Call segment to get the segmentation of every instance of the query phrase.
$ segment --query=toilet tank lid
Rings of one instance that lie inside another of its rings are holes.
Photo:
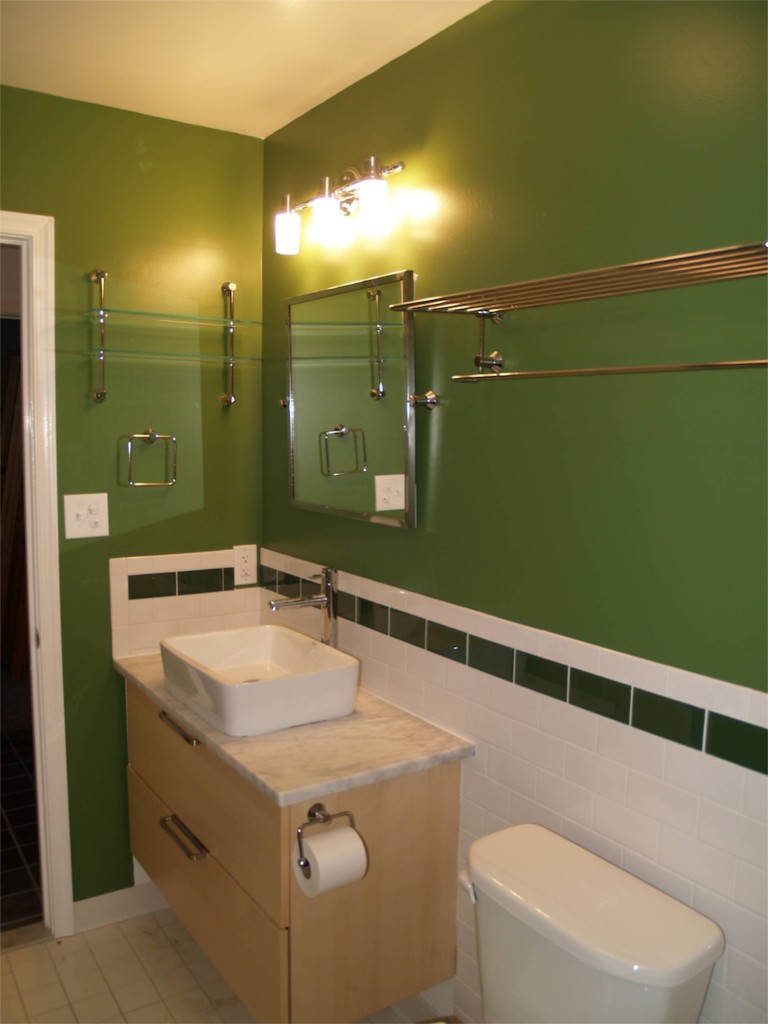
[[[542,826],[527,824],[504,829],[471,843],[466,867],[481,900],[483,893],[528,926],[584,962],[610,975],[643,984],[666,988],[681,984],[713,964],[724,948],[723,934],[714,922],[652,886]]]

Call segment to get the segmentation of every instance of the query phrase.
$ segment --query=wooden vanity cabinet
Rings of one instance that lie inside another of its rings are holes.
[[[455,926],[460,762],[453,761],[319,798],[329,813],[351,811],[368,853],[368,871],[361,881],[312,898],[305,896],[293,873],[291,859],[297,828],[305,823],[314,798],[281,808],[202,743],[191,744],[155,702],[129,683],[127,690],[129,757],[128,780],[131,838],[134,855],[257,1022],[351,1022],[454,976],[455,970]]]

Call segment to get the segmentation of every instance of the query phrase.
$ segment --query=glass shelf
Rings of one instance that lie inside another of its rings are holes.
[[[236,327],[250,327],[261,326],[261,321],[255,320],[231,319],[220,317],[204,317],[193,315],[154,312],[148,311],[135,311],[106,308],[102,310],[94,308],[86,311],[88,319],[98,323],[103,313],[107,324],[114,323],[151,323],[169,325],[219,327],[226,328],[232,324]]]
[[[235,366],[262,363],[262,355],[237,354],[231,359],[227,354],[208,354],[196,352],[149,351],[143,350],[106,347],[102,349],[88,349],[81,354],[86,358],[100,360],[102,352],[107,359],[126,360],[195,362],[212,364],[227,365],[232,362]]]

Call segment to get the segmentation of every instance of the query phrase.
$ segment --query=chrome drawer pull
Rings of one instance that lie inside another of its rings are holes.
[[[200,744],[200,740],[187,734],[182,727],[175,722],[165,710],[159,711],[159,718],[175,732],[188,744],[193,747]]]
[[[160,825],[189,859],[193,861],[198,861],[204,859],[208,851],[199,840],[175,814],[165,815],[160,820]],[[195,849],[191,851],[173,829],[172,826],[179,830],[186,839],[192,844]]]

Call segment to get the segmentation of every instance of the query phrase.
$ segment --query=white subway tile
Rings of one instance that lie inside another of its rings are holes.
[[[503,750],[509,751],[512,733],[512,720],[503,715],[494,712],[485,707],[471,701],[466,701],[466,727],[470,736],[487,742]]]
[[[521,722],[516,721],[513,728],[511,748],[512,754],[525,759],[538,766],[560,775],[563,774],[565,755],[565,745],[562,740],[544,733]]]
[[[419,676],[426,682],[443,689],[446,687],[446,666],[449,662],[444,658],[410,644],[406,644],[405,665],[406,671],[413,675]]]
[[[540,727],[543,731],[557,736],[569,743],[593,751],[597,749],[598,717],[592,713],[554,698],[543,696],[540,699]]]
[[[763,692],[751,691],[749,697],[749,705],[745,717],[745,721],[768,729],[768,693]]]
[[[127,626],[113,626],[111,634],[112,638],[112,657],[123,657],[130,656],[132,652],[130,642],[130,628]]]
[[[705,708],[725,714],[741,718],[747,712],[749,705],[749,689],[726,683],[705,676],[675,668],[669,668],[668,693],[671,698],[699,707]]]
[[[727,852],[758,867],[765,868],[768,863],[768,837],[765,825],[721,806],[703,800],[699,825],[699,836],[704,842]]]
[[[591,826],[593,813],[594,795],[587,789],[538,768],[536,780],[536,800],[551,810],[587,827]]]
[[[192,618],[200,616],[201,608],[200,595],[192,594],[180,596],[159,598],[154,598],[150,600],[152,611],[152,619],[156,622],[162,622],[174,619]]]
[[[109,573],[110,577],[127,577],[127,559],[123,557],[109,559]]]
[[[532,799],[535,797],[537,769],[529,762],[500,749],[494,747],[489,749],[487,771],[489,776],[514,791]]]
[[[407,644],[402,641],[396,640],[376,631],[371,630],[371,656],[390,667],[402,672],[406,670],[406,660]]]
[[[178,622],[172,620],[165,622],[130,626],[130,646],[132,654],[145,653],[159,653],[159,642],[167,637],[179,634]]]
[[[407,606],[407,593],[401,589],[377,582],[373,582],[371,590],[371,598],[374,602],[403,611],[405,611]]]
[[[128,617],[127,624],[131,626],[149,623],[153,621],[153,599],[136,599],[128,602]]]
[[[743,861],[738,861],[735,894],[735,900],[742,906],[764,917],[768,917],[768,875],[765,870]]]
[[[462,777],[463,797],[482,808],[503,817],[507,817],[509,804],[509,791],[506,787],[469,767]]]
[[[541,636],[540,654],[545,658],[594,673],[599,673],[602,649],[593,645],[544,631]]]
[[[663,826],[659,847],[658,860],[662,865],[725,897],[732,898],[735,891],[737,868],[737,860],[727,853],[705,844],[695,837],[668,826]]]
[[[370,600],[373,589],[373,585],[372,581],[344,571],[340,571],[338,577],[337,584],[340,591]]]
[[[407,710],[417,714],[423,712],[424,700],[424,684],[420,680],[390,667],[388,674],[390,699]]]
[[[616,866],[621,867],[624,850],[622,846],[595,832],[592,828],[588,828],[569,818],[564,818],[562,826],[562,835],[577,844]]]
[[[656,694],[665,695],[667,691],[668,668],[664,665],[608,649],[603,649],[600,658],[600,666],[598,674],[622,683],[643,689]]]
[[[674,785],[711,800],[729,806],[741,806],[745,771],[740,767],[677,743],[669,743],[666,752],[665,779]]]
[[[179,622],[179,628],[186,634],[192,634],[217,631],[227,628],[236,628],[228,623],[230,621],[223,616],[211,616],[188,619]]]
[[[153,556],[133,556],[126,558],[126,571],[129,576],[152,574],[154,571],[154,560]]]
[[[620,803],[624,803],[628,770],[623,766],[600,755],[568,745],[565,752],[565,777],[575,783]]]
[[[541,715],[541,696],[533,690],[514,684],[510,684],[501,680],[492,680],[490,694],[490,705],[495,710],[530,726],[538,728]]]
[[[765,917],[751,912],[716,892],[702,886],[697,886],[694,899],[694,907],[719,925],[725,935],[726,941],[759,962],[765,962],[768,958],[768,934]]]
[[[466,737],[470,738],[466,723],[466,702],[461,697],[447,692],[444,688],[425,682],[424,687],[424,701],[423,712],[426,717],[435,724]]]
[[[661,738],[607,718],[598,717],[598,736],[597,751],[605,756],[650,775],[663,778],[664,766],[665,741]]]
[[[627,849],[622,858],[621,866],[630,873],[690,906],[693,901],[695,887],[693,883],[682,875],[672,871],[656,862],[641,856]]]
[[[474,702],[488,704],[490,690],[496,681],[487,674],[478,671],[448,659],[440,658],[445,664],[445,685],[448,690]]]
[[[667,782],[631,770],[628,775],[625,801],[627,806],[656,820],[692,835],[696,833],[699,816],[699,798],[687,791],[673,786]]]
[[[749,1003],[739,995],[725,988],[722,984],[711,982],[708,988],[700,1020],[704,1024],[711,1022],[726,1022],[730,1024],[764,1024],[766,1020],[765,1012]]]
[[[661,826],[654,820],[633,810],[600,795],[595,795],[594,826],[595,830],[610,839],[652,860],[656,859]]]
[[[726,984],[729,989],[736,992],[756,1006],[764,1010],[768,1007],[768,972],[765,963],[760,963],[737,950],[731,949],[727,951]]]
[[[561,816],[550,809],[518,793],[511,792],[509,802],[509,818],[510,824],[536,823],[562,835],[563,823]]]
[[[541,654],[542,631],[516,623],[497,619],[492,628],[492,634],[489,638],[496,642],[527,653],[536,654]]]
[[[748,816],[764,822],[768,819],[768,776],[749,770],[743,771],[744,781],[743,812]]]

